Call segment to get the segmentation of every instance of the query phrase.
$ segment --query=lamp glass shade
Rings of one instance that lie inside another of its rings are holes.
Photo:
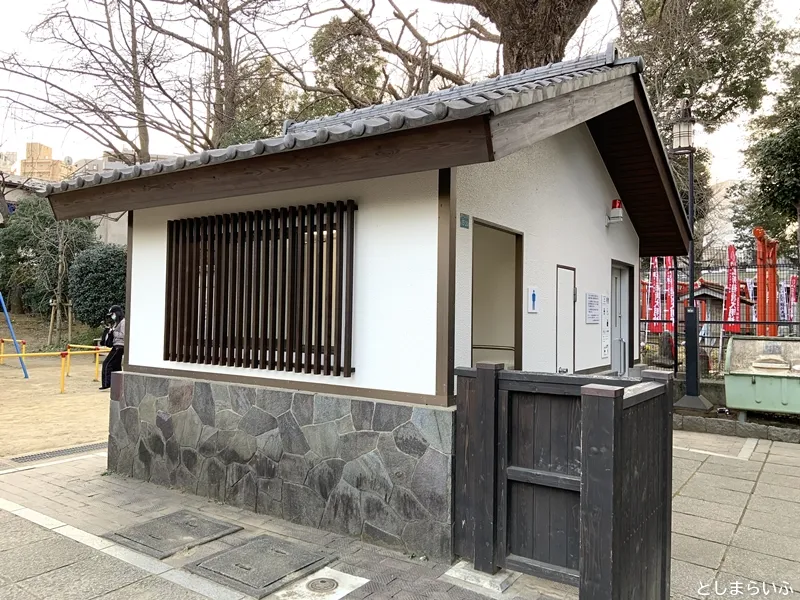
[[[681,119],[673,123],[673,147],[676,149],[689,149],[694,147],[694,122],[690,119]]]

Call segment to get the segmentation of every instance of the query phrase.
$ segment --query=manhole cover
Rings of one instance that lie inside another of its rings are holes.
[[[315,592],[322,592],[322,593],[334,591],[338,587],[338,583],[334,579],[326,578],[319,578],[311,580],[309,583],[308,581],[307,587],[310,591]]]
[[[185,510],[181,510],[114,533],[106,534],[105,537],[130,548],[160,559],[165,558],[183,549],[193,547],[219,538],[242,529],[242,527],[204,516],[200,516]]]
[[[195,562],[186,567],[192,572],[257,598],[261,598],[286,585],[311,574],[330,562],[334,557],[293,542],[265,535],[254,538],[241,546],[220,552]]]

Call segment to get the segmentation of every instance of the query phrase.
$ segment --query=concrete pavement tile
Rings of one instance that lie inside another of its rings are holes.
[[[765,462],[768,455],[767,453],[754,452],[748,457],[748,461],[761,463]]]
[[[671,591],[677,594],[692,598],[701,599],[705,597],[699,593],[704,586],[713,583],[715,576],[715,570],[695,565],[679,560],[672,560],[671,565]]]
[[[53,529],[64,525],[64,523],[37,511],[25,508],[20,510],[16,511],[16,515],[39,525],[47,529]]]
[[[88,598],[94,598],[103,594],[123,587],[148,576],[146,572],[111,557],[96,553],[93,556],[66,566],[20,582],[20,586],[35,595],[45,598],[57,598],[61,600],[84,600]]]
[[[4,586],[0,586],[0,600],[39,600],[38,598],[32,595],[23,589],[14,584]]]
[[[714,520],[676,512],[672,516],[672,532],[678,533],[723,544],[729,544],[733,536],[736,529],[735,524]]]
[[[692,476],[696,472],[692,470],[680,469],[673,469],[672,478],[672,484],[673,493],[677,493],[686,483]]]
[[[699,467],[699,472],[714,474],[722,476],[752,481],[756,481],[758,477],[758,470],[762,465],[756,462],[740,461],[736,461],[740,465],[734,466],[713,462],[705,462]],[[741,465],[751,465],[751,467],[743,466]],[[755,470],[752,466],[758,467]]]
[[[208,598],[185,588],[156,576],[151,576],[99,597],[97,600],[208,600]]]
[[[196,575],[190,573],[186,571],[176,569],[163,574],[163,578],[189,589],[214,600],[241,600],[245,596],[241,593],[230,589]]]
[[[788,453],[794,453],[800,455],[800,444],[785,442],[773,442],[771,449],[777,452],[784,451]]]
[[[728,505],[682,496],[679,495],[674,498],[672,504],[673,512],[677,512],[711,519],[728,523],[738,524],[744,509]]]
[[[747,509],[741,521],[741,526],[747,527],[773,533],[780,534],[800,540],[800,528],[791,525],[784,516],[778,513],[761,512]]]
[[[710,487],[746,493],[752,492],[755,482],[742,479],[721,476],[709,473],[697,472],[692,478],[693,483],[701,484],[705,486]]]
[[[0,536],[0,552],[4,551],[38,541],[57,537],[51,531],[37,525],[21,518],[15,516],[3,523],[2,532]]]
[[[13,582],[17,582],[70,564],[90,556],[94,551],[82,544],[61,536],[56,536],[52,539],[46,539],[9,550],[0,554],[0,575]]]
[[[95,549],[102,549],[114,545],[113,541],[99,537],[69,525],[65,525],[54,530],[55,532],[68,538],[76,541]]]
[[[785,522],[789,522],[800,523],[800,504],[784,500],[756,495],[753,495],[746,509],[763,512],[778,514],[783,517]]]
[[[673,448],[673,460],[678,459],[687,460],[700,463],[705,459],[705,456],[699,454],[682,448]],[[672,443],[675,443],[674,439]]]
[[[800,468],[800,456],[787,456],[778,454],[770,453],[767,459],[767,464],[777,464],[791,467]]]
[[[732,546],[772,556],[783,558],[800,563],[800,542],[795,538],[771,532],[740,526],[737,530],[731,543]]]
[[[735,547],[731,547],[726,555],[722,566],[722,570],[754,580],[779,584],[785,581],[795,589],[800,590],[800,563]]]
[[[711,487],[701,482],[696,482],[692,477],[680,491],[680,496],[685,496],[731,506],[743,509],[747,504],[750,498],[748,493],[733,491],[733,490]]]
[[[672,558],[694,564],[715,569],[719,567],[726,549],[725,545],[680,534],[672,533]]]
[[[764,584],[765,583],[723,571],[718,574],[714,585],[708,590],[703,590],[710,592],[708,597],[719,598],[725,600],[732,599],[741,600],[745,598],[763,599],[769,596],[781,596],[786,597],[789,591],[787,587],[780,595],[778,592],[781,588],[780,584],[775,590],[771,585],[767,586],[767,594],[764,593]],[[792,597],[797,598],[796,594]]]
[[[22,509],[23,506],[13,502],[0,498],[0,510],[10,512]]]
[[[787,475],[793,477],[800,477],[800,468],[794,466],[790,466],[768,462],[763,466],[763,473],[770,473],[780,475]]]
[[[760,470],[760,465],[755,465],[747,461],[733,457],[717,456],[712,455],[706,460],[704,464],[716,464],[728,466],[734,469],[747,470],[757,472]]]
[[[800,477],[796,477],[787,475],[781,475],[764,471],[759,478],[759,483],[765,483],[780,486],[786,488],[791,488],[796,490],[800,490]]]
[[[776,485],[759,481],[755,490],[755,495],[778,499],[796,503],[800,503],[800,488],[785,487],[781,485]],[[788,477],[784,477],[784,479],[791,479]]]
[[[673,457],[673,469],[681,469],[685,470],[694,471],[699,468],[703,461],[698,459],[693,460],[687,458]],[[693,454],[697,457],[696,453],[688,453]]]

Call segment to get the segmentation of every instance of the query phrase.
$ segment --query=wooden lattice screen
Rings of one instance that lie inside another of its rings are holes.
[[[164,359],[170,361],[301,372],[349,377],[352,373],[353,270],[355,202],[347,201],[168,221],[167,272]]]

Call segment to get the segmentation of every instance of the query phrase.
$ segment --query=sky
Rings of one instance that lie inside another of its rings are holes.
[[[27,125],[15,120],[13,114],[0,114],[0,151],[16,151],[21,159],[24,155],[26,142],[37,141],[52,147],[56,158],[70,157],[75,160],[100,156],[102,148],[81,134],[70,131]],[[742,164],[742,150],[746,144],[748,115],[742,115],[734,122],[721,127],[711,135],[698,131],[698,144],[709,149],[712,156],[712,183],[745,177],[746,171]],[[3,7],[5,26],[0,41],[0,52],[18,51],[45,61],[50,59],[47,48],[35,47],[28,42],[24,32],[38,21],[46,10],[56,0],[27,0],[13,3],[9,0],[3,0],[3,4],[11,4]],[[583,53],[595,53],[613,38],[614,13],[612,0],[599,0],[587,20]],[[800,17],[800,0],[773,0],[775,12],[780,24],[787,27],[798,24]],[[423,18],[435,19],[438,13],[449,11],[451,7],[426,0],[404,0],[401,5],[410,10],[416,7],[420,9]],[[151,150],[155,153],[170,154],[183,152],[173,141],[156,139]],[[578,46],[574,39],[568,52],[577,53]],[[7,85],[5,81],[0,80],[0,85]],[[777,83],[772,82],[773,90]]]

